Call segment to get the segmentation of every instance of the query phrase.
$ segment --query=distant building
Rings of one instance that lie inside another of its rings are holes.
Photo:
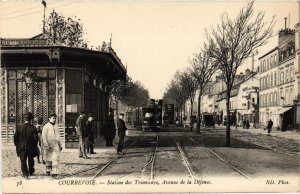
[[[299,95],[298,91],[299,83],[297,83],[295,75],[299,65],[299,62],[297,62],[295,46],[295,30],[284,27],[286,29],[280,30],[278,40],[278,46],[259,58],[260,62],[260,123],[262,126],[266,126],[269,119],[273,119],[274,127],[281,130],[287,130],[295,128],[296,113],[295,102]]]
[[[274,128],[279,126],[279,120],[278,113],[276,116],[274,113],[281,108],[278,102],[278,84],[279,86],[278,79],[278,67],[279,63],[278,56],[278,47],[276,47],[270,51],[259,58],[260,62],[259,75],[260,80],[259,89],[260,87],[259,96],[260,101],[259,106],[259,123],[261,127],[266,127],[268,121],[272,118],[274,125],[273,123]]]

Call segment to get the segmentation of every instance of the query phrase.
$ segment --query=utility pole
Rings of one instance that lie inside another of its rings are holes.
[[[45,33],[45,14],[46,4],[45,0],[42,0],[42,3],[44,7],[44,11],[43,24],[43,33]]]

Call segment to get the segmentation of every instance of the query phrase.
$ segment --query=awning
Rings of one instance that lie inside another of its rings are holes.
[[[287,111],[291,109],[293,107],[286,107],[282,108],[272,114],[283,114]]]

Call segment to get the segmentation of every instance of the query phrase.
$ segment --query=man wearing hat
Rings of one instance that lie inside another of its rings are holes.
[[[14,135],[14,143],[16,147],[16,151],[19,158],[20,156],[21,166],[21,170],[25,179],[28,179],[28,176],[32,176],[35,170],[34,167],[34,157],[37,156],[37,152],[38,136],[37,129],[32,125],[33,115],[31,112],[27,112],[24,116],[26,116],[24,118],[25,122],[18,125],[16,129],[16,131]],[[28,162],[28,167],[27,164],[27,160]]]
[[[118,133],[119,139],[119,143],[117,149],[117,153],[118,155],[122,154],[122,152],[124,144],[125,133],[127,129],[127,128],[123,119],[124,119],[124,113],[120,113],[120,115],[117,121]]]
[[[83,112],[82,111],[79,115],[79,116],[76,121],[76,131],[79,137],[79,158],[88,158],[86,152],[86,145],[85,141],[86,135],[86,128],[85,113]]]
[[[94,149],[94,138],[93,121],[93,117],[92,113],[89,113],[88,116],[88,120],[86,122],[86,145],[87,153],[91,154],[95,154]]]

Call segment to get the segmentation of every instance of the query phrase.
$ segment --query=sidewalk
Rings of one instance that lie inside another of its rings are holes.
[[[282,131],[272,130],[270,134],[272,136],[281,137],[294,140],[300,142],[300,132],[292,131]],[[256,129],[256,128],[243,129],[242,127],[237,127],[237,130],[251,133],[256,134],[261,134],[268,135],[268,131],[261,128]],[[216,126],[216,128],[220,128],[224,129],[227,127],[225,126]],[[236,128],[232,126],[231,125],[231,130],[236,130]]]

